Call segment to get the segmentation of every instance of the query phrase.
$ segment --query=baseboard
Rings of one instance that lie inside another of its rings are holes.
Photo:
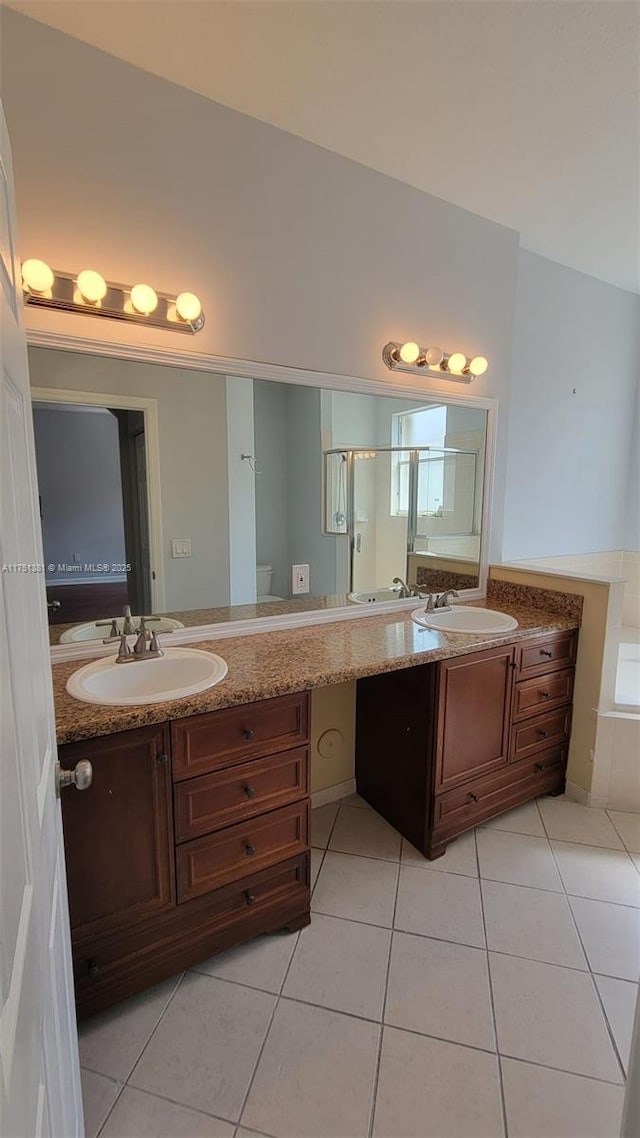
[[[355,792],[356,788],[355,778],[351,778],[342,782],[329,787],[324,788],[311,794],[312,807],[315,808],[337,801]]]
[[[577,784],[567,780],[565,792],[568,799],[589,806],[595,804],[590,801],[590,793]]]

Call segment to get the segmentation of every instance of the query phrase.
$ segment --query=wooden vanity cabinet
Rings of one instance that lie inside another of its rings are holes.
[[[73,787],[63,790],[62,807],[76,997],[79,1015],[92,1014],[210,956],[261,933],[300,928],[309,922],[309,694],[298,694],[63,746],[58,755],[63,768],[71,768],[82,758],[90,758],[93,766],[93,785],[79,794]]]
[[[358,792],[418,849],[431,859],[442,856],[449,841],[480,823],[544,793],[560,793],[564,788],[570,729],[577,631],[556,633],[359,681],[357,689],[356,736],[356,779]]]

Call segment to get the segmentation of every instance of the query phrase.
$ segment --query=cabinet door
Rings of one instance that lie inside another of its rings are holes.
[[[439,668],[436,756],[436,791],[450,788],[472,777],[505,766],[508,760],[509,725],[515,648],[508,645],[441,662]]]
[[[80,794],[72,788],[63,795],[62,812],[71,924],[74,941],[117,931],[172,907],[174,902],[173,839],[171,803],[171,773],[168,752],[168,729],[160,725],[67,745],[60,749],[59,759],[63,768],[72,768],[81,757],[89,758],[94,766],[92,786]]]

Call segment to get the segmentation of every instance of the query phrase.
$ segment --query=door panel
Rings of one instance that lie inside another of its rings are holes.
[[[505,646],[439,663],[438,726],[436,750],[436,790],[448,789],[472,776],[486,773],[506,765],[508,760],[509,729],[514,653],[514,647]]]

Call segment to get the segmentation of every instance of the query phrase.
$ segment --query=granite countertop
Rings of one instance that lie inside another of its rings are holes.
[[[507,612],[518,620],[519,627],[512,632],[493,636],[443,633],[420,628],[404,612],[216,640],[212,637],[193,646],[220,654],[228,663],[228,674],[220,684],[197,695],[169,702],[133,707],[111,707],[80,702],[66,692],[67,678],[83,664],[76,661],[52,665],[58,744],[67,743],[295,692],[324,686],[467,654],[537,635],[578,628],[581,614],[571,594],[555,594],[552,608],[523,606],[522,599],[540,604],[546,599],[526,597],[526,590],[508,586],[487,599],[483,607]],[[568,599],[566,604],[556,603],[560,597]]]

